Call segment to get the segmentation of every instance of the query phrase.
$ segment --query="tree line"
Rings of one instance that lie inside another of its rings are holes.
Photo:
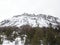
[[[20,36],[21,40],[25,40],[23,38],[26,34],[26,38],[25,43],[24,45],[42,45],[40,44],[47,45],[60,45],[60,26],[58,26],[55,28],[54,29],[50,23],[49,27],[33,27],[29,25],[23,25],[19,27],[13,26],[4,27],[0,27],[0,40],[1,45],[3,41],[1,39],[5,37],[2,37],[4,36],[7,38],[4,38],[10,41],[14,41],[16,38],[16,37]],[[2,36],[1,35],[4,35]]]

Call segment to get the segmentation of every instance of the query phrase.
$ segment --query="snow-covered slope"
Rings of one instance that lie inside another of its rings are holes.
[[[38,14],[38,15],[25,13],[20,15],[14,16],[10,19],[6,20],[5,20],[1,22],[0,21],[0,26],[20,26],[28,24],[32,26],[33,27],[39,26],[40,27],[45,26],[46,27],[51,23],[54,27],[56,25],[60,25],[60,19],[56,17],[44,15],[45,14]]]

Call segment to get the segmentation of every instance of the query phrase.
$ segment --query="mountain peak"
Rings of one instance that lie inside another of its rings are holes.
[[[13,16],[11,19],[5,20],[1,22],[0,21],[0,26],[18,26],[18,27],[23,25],[27,25],[26,24],[33,26],[31,27],[35,27],[39,25],[39,27],[44,27],[42,26],[47,27],[48,27],[49,23],[50,23],[54,26],[60,25],[60,19],[56,17],[50,16],[48,14],[48,16],[44,14],[39,14],[35,15],[37,14],[32,14],[24,13],[24,14]]]

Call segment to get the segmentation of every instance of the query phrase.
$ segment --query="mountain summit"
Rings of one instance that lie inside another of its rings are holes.
[[[49,24],[52,24],[54,26],[60,25],[60,19],[56,17],[51,16],[47,15],[49,16],[42,14],[36,14],[38,15],[25,13],[20,15],[14,16],[10,19],[4,20],[1,22],[0,21],[0,26],[18,26],[18,27],[23,25],[27,25],[27,24],[33,27],[39,26],[40,27],[44,27],[42,26],[47,27],[48,27]]]

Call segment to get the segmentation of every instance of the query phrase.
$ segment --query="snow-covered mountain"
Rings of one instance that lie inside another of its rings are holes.
[[[56,17],[44,15],[45,14],[36,14],[38,15],[25,13],[20,15],[14,16],[10,19],[5,20],[1,22],[0,21],[0,26],[20,26],[28,24],[32,26],[33,27],[39,26],[40,27],[45,26],[46,27],[51,23],[53,26],[60,25],[60,19]]]

